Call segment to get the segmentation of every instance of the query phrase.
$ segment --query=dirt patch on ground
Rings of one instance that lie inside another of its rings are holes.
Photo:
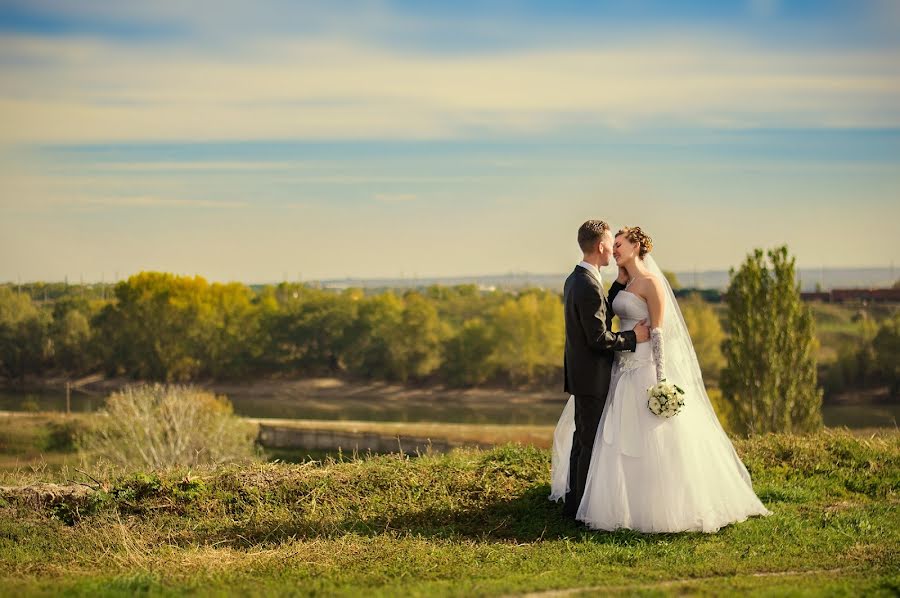
[[[15,502],[21,505],[36,509],[40,509],[53,504],[58,504],[63,501],[80,502],[92,495],[96,491],[88,486],[77,484],[69,484],[63,485],[51,483],[37,483],[25,486],[0,486],[0,499],[10,502]]]

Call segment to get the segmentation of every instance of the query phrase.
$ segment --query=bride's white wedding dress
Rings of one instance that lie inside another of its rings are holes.
[[[668,294],[663,329],[665,370],[669,381],[685,389],[685,408],[674,417],[665,418],[652,414],[647,405],[649,388],[657,383],[657,366],[650,342],[638,344],[635,352],[616,352],[609,393],[598,428],[585,489],[576,517],[593,529],[610,530],[625,528],[651,533],[691,531],[714,532],[728,524],[745,520],[750,516],[771,514],[754,493],[749,475],[717,419],[704,389],[694,351],[673,294],[666,284]],[[568,482],[569,455],[574,431],[574,397],[570,397],[554,433],[551,500],[564,497]],[[645,299],[623,289],[615,296],[612,307],[625,331],[631,329],[641,320],[650,318]],[[651,272],[661,274],[653,261],[649,263]]]

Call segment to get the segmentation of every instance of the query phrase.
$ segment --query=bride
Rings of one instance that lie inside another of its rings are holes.
[[[614,297],[612,307],[625,331],[634,327],[639,321],[650,318],[651,342],[639,344],[634,353],[616,352],[607,401],[598,426],[585,489],[576,517],[592,529],[611,530],[626,528],[644,532],[716,531],[727,524],[746,520],[749,516],[771,514],[754,493],[749,475],[718,420],[707,395],[691,340],[671,287],[649,253],[653,242],[639,227],[625,228],[615,236],[613,255],[619,268],[619,281],[627,286]],[[563,499],[568,487],[569,457],[574,429],[574,397],[570,397],[557,425],[553,441],[551,500]],[[655,415],[648,407],[648,389],[663,380],[685,389],[683,410],[671,418]]]

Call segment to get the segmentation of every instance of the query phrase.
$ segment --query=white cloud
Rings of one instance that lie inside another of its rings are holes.
[[[177,207],[228,208],[247,207],[247,202],[218,200],[171,198],[144,196],[126,196],[124,197],[67,197],[54,200],[54,202],[63,205],[67,205],[91,207],[162,207],[166,208]]]
[[[320,162],[284,161],[186,161],[182,162],[162,161],[155,161],[151,162],[102,162],[102,170],[110,172],[122,171],[133,172],[186,172],[199,171],[203,172],[214,171],[232,172],[275,171],[289,171],[314,169],[319,170],[332,168],[336,166]]]
[[[389,194],[381,193],[374,196],[377,201],[388,203],[398,203],[414,201],[417,199],[417,195],[408,193],[404,194]]]
[[[463,56],[403,53],[337,38],[260,43],[236,60],[183,49],[136,46],[91,39],[0,37],[0,51],[8,59],[0,68],[0,111],[3,121],[0,142],[68,143],[135,140],[312,139],[391,139],[458,138],[489,133],[541,133],[568,126],[638,127],[664,124],[749,127],[892,127],[900,125],[900,52],[876,52],[780,50],[727,40],[663,38],[615,47],[526,50]]]

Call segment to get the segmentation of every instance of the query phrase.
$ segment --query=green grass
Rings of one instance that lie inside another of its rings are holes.
[[[0,481],[3,473],[31,467],[58,469],[66,465],[73,465],[77,463],[74,443],[76,434],[84,427],[93,415],[83,414],[66,415],[57,413],[5,413],[0,416]]]
[[[370,432],[385,436],[411,436],[436,439],[444,439],[460,443],[493,444],[516,443],[532,445],[547,448],[551,446],[555,425],[521,425],[445,423],[435,422],[387,422],[377,421],[274,419],[252,418],[254,422],[265,424],[302,429],[330,430],[359,433]],[[561,410],[563,401],[559,401]]]
[[[135,473],[80,479],[97,490],[49,487],[39,493],[6,488],[0,494],[0,595],[179,595],[183,593],[269,595],[472,596],[578,588],[588,594],[620,591],[645,595],[676,593],[757,593],[765,595],[896,595],[900,588],[900,527],[897,509],[900,486],[900,434],[889,430],[864,438],[841,431],[826,431],[812,436],[773,435],[736,442],[736,447],[752,474],[758,495],[775,514],[726,527],[717,534],[645,534],[590,532],[562,520],[559,506],[548,501],[549,455],[542,449],[509,444],[489,451],[467,450],[412,459],[387,456],[348,461],[232,466],[212,470]],[[34,482],[32,474],[19,482]]]

